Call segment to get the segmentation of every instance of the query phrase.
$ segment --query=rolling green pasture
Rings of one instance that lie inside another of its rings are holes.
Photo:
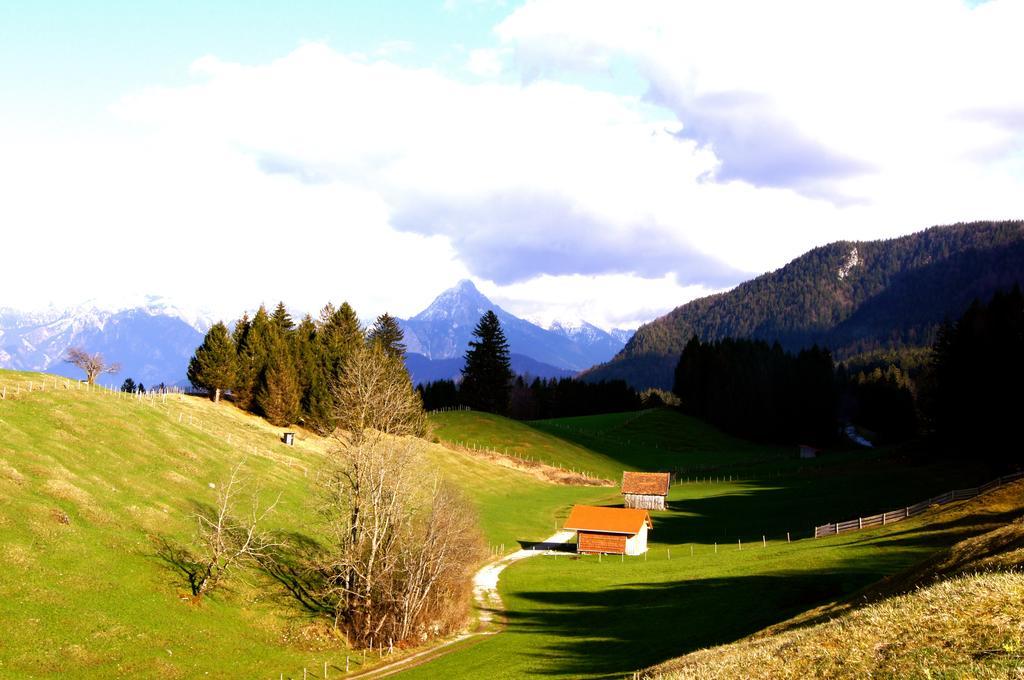
[[[356,672],[363,662],[263,574],[253,572],[196,606],[183,600],[187,583],[158,553],[159,542],[188,543],[194,531],[194,513],[216,501],[216,488],[243,457],[250,488],[281,500],[271,524],[300,543],[322,539],[313,484],[332,442],[300,430],[294,448],[279,443],[280,430],[231,406],[183,396],[138,400],[35,374],[0,371],[0,388],[7,387],[7,398],[0,401],[0,642],[0,677],[111,677],[302,677],[302,668],[339,676],[348,655]],[[671,490],[668,511],[656,513],[647,558],[540,557],[518,563],[503,573],[500,587],[507,606],[507,630],[409,672],[426,677],[616,676],[701,646],[732,640],[796,613],[843,596],[977,529],[980,518],[960,518],[927,524],[928,516],[873,532],[786,544],[785,533],[806,538],[814,524],[890,509],[978,479],[980,472],[940,463],[915,467],[888,452],[840,453],[798,466],[791,450],[755,447],[669,410],[525,423],[472,413],[434,415],[439,437],[500,449],[505,446],[549,462],[617,480],[623,469],[700,469],[704,478],[734,478],[748,481],[677,483]],[[559,486],[442,446],[426,447],[431,465],[462,490],[475,506],[487,543],[507,550],[549,536],[574,503],[617,504],[616,488]]]
[[[216,502],[216,489],[243,457],[250,490],[260,490],[265,501],[282,496],[270,526],[304,540],[321,539],[313,483],[331,442],[300,430],[294,448],[279,443],[280,430],[225,403],[216,406],[206,400],[177,396],[144,400],[80,388],[77,383],[38,374],[0,371],[0,389],[7,387],[7,398],[0,401],[0,546],[0,677],[42,677],[60,674],[81,678],[129,675],[140,677],[302,677],[302,669],[345,668],[345,644],[333,639],[274,582],[253,572],[195,606],[182,600],[188,583],[157,554],[160,540],[186,544],[194,534],[193,513]],[[477,508],[487,543],[513,550],[517,542],[544,539],[578,499],[607,500],[612,490],[562,487],[437,446],[427,449],[432,465],[463,490]]]
[[[655,512],[648,556],[627,558],[547,556],[517,563],[503,573],[500,587],[507,609],[507,631],[403,675],[410,677],[621,677],[646,666],[701,647],[732,641],[819,605],[840,599],[933,553],[937,549],[1006,521],[1010,516],[979,514],[926,516],[878,530],[812,540],[813,525],[891,510],[952,488],[968,486],[987,478],[984,470],[943,462],[913,464],[890,450],[832,452],[812,461],[799,461],[791,447],[763,447],[727,436],[700,422],[667,410],[519,423],[473,413],[445,414],[448,437],[462,438],[470,428],[481,445],[498,439],[487,432],[487,422],[506,440],[516,433],[538,442],[537,432],[551,437],[543,448],[552,464],[586,461],[593,472],[616,480],[622,469],[702,469],[701,479],[737,478],[744,481],[684,481],[672,487],[666,512]],[[571,445],[592,452],[589,458],[563,456]]]
[[[797,475],[815,476],[828,469],[851,468],[859,469],[890,457],[890,452],[860,449],[832,451],[813,460],[799,460],[796,446],[785,446],[758,444],[731,436],[697,419],[670,409],[655,409],[643,411],[534,421],[518,421],[487,413],[463,411],[430,414],[436,435],[443,441],[504,451],[564,468],[582,471],[613,481],[620,481],[623,470],[655,470],[672,471],[681,479],[731,478],[758,479]]]
[[[498,635],[406,673],[402,677],[517,677],[622,678],[638,669],[698,649],[735,640],[824,603],[838,600],[910,565],[959,540],[1001,525],[1024,510],[1022,498],[1012,512],[957,512],[955,508],[876,530],[786,543],[783,527],[793,518],[806,524],[812,515],[800,506],[805,487],[693,484],[673,487],[670,511],[656,513],[647,557],[545,556],[519,562],[503,572],[499,587],[506,606],[507,629]],[[769,534],[766,548],[756,533],[761,525]],[[732,517],[731,528],[710,520]],[[760,520],[746,515],[764,506]],[[743,538],[742,549],[737,545],[737,533]]]

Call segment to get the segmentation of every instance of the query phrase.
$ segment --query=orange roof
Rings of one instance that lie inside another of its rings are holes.
[[[659,495],[664,496],[668,494],[670,483],[670,473],[664,472],[635,472],[625,471],[623,475],[622,489],[621,493],[626,494]]]
[[[654,528],[647,510],[576,505],[572,510],[563,528],[570,530],[585,530],[611,533],[634,534],[638,533],[645,522],[649,528]]]

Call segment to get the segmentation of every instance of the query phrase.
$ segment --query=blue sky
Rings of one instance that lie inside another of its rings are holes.
[[[1024,92],[1018,86],[1017,28],[1024,23],[1024,0],[931,0],[835,2],[536,0],[524,3],[442,0],[398,3],[322,2],[5,2],[0,5],[0,184],[8,195],[0,207],[11,248],[45,254],[58,271],[83,267],[76,236],[86,231],[108,245],[98,267],[85,268],[73,284],[55,278],[0,302],[0,306],[62,305],[90,298],[107,307],[149,292],[224,315],[282,298],[301,312],[347,297],[363,315],[415,313],[440,290],[466,276],[507,309],[542,321],[585,318],[606,327],[634,325],[697,296],[723,289],[829,241],[887,237],[960,220],[1020,218],[1024,210]],[[170,263],[181,275],[125,285],[113,262]],[[257,280],[224,276],[214,288],[205,283],[212,262],[269,272]],[[384,253],[395,269],[385,282],[367,285]],[[295,266],[276,267],[282,251]]]
[[[122,94],[154,84],[171,85],[188,83],[188,67],[197,57],[212,53],[225,60],[259,64],[281,57],[304,42],[321,41],[343,52],[371,54],[392,44],[391,58],[400,62],[443,68],[461,57],[464,50],[495,42],[489,31],[507,10],[496,4],[468,2],[447,10],[441,2],[351,2],[324,0],[313,2],[264,2],[183,0],[174,2],[141,2],[126,0],[87,0],[62,2],[8,0],[0,5],[0,60],[9,67],[0,70],[0,85],[6,93],[6,105],[33,117],[42,115],[56,120],[55,108],[71,107],[76,115],[95,116]],[[401,51],[399,42],[408,42],[412,52]]]

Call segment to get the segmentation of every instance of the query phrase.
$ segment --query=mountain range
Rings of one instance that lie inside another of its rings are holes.
[[[78,379],[80,371],[62,360],[70,347],[78,347],[98,353],[122,366],[118,374],[104,377],[106,382],[119,383],[128,376],[149,386],[161,383],[185,384],[188,361],[213,321],[200,315],[190,314],[158,298],[149,298],[140,306],[110,312],[90,304],[68,309],[51,309],[34,313],[0,307],[0,368],[46,371]],[[412,318],[400,321],[408,348],[407,365],[415,383],[458,378],[474,326],[488,309],[493,309],[501,321],[510,344],[513,371],[517,373],[542,378],[567,377],[612,357],[624,346],[629,331],[617,329],[610,333],[586,322],[554,323],[548,329],[510,314],[483,296],[470,281],[462,281],[436,298],[430,306]]]
[[[464,280],[440,294],[426,309],[408,319],[398,319],[404,333],[407,350],[407,365],[415,383],[457,378],[475,326],[486,311],[491,310],[498,316],[510,347],[513,371],[542,378],[567,377],[613,357],[625,344],[624,335],[632,332],[619,329],[609,333],[587,322],[555,322],[547,328],[513,315],[492,302],[478,290],[471,281]]]
[[[705,341],[733,337],[776,341],[791,351],[817,344],[831,349],[838,360],[872,350],[932,344],[943,321],[957,319],[975,299],[986,299],[996,291],[1024,281],[1024,222],[1020,221],[963,223],[933,228],[896,239],[857,242],[841,241],[811,250],[780,269],[748,281],[727,292],[694,300],[639,328],[614,359],[585,373],[585,380],[623,379],[638,388],[653,386],[671,389],[673,370],[685,343],[694,335]]]
[[[90,305],[70,309],[28,313],[11,309],[0,309],[0,367],[13,369],[45,371],[79,379],[82,371],[62,361],[70,347],[82,347],[91,353],[98,352],[122,368],[117,374],[105,376],[100,381],[119,384],[126,376],[147,385],[184,383],[188,362],[209,326],[209,320],[185,314],[175,308],[162,304],[149,305],[118,311],[102,310]]]

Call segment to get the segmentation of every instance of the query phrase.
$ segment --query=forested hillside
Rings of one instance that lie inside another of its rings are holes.
[[[753,279],[728,292],[692,301],[641,327],[614,360],[593,369],[586,375],[589,380],[624,379],[635,387],[671,387],[672,372],[687,341],[695,335],[706,341],[730,337],[779,341],[787,350],[798,350],[815,344],[828,346],[839,360],[862,352],[901,346],[919,346],[931,343],[941,322],[960,316],[975,298],[985,298],[1024,279],[1024,221],[967,223],[945,226],[890,240],[834,243],[812,250],[782,268]]]

